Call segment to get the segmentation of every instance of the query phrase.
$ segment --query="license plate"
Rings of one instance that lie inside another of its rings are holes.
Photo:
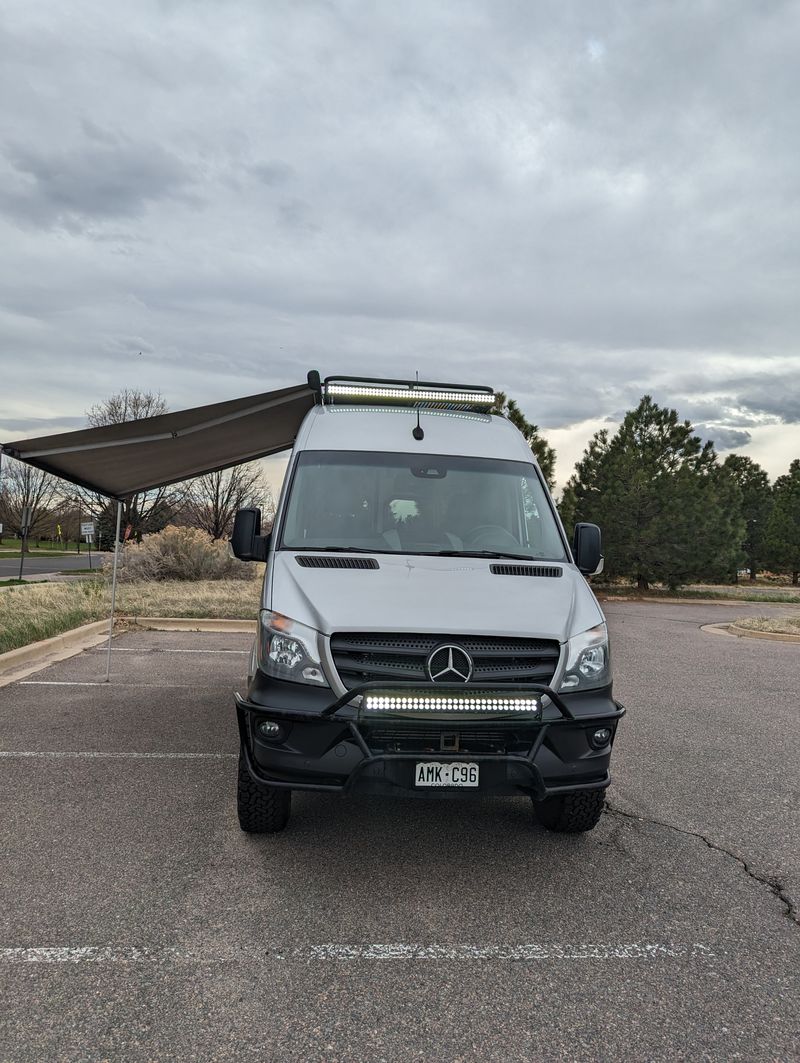
[[[415,763],[415,787],[454,787],[475,788],[479,787],[479,765],[475,763],[461,762],[438,762],[427,761]]]

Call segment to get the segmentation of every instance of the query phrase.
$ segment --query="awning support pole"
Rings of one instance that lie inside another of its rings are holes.
[[[122,502],[118,501],[117,506],[115,539],[114,550],[111,605],[108,641],[107,656],[107,665],[105,682],[110,682],[111,654],[114,620],[117,579],[119,544],[121,522]]]

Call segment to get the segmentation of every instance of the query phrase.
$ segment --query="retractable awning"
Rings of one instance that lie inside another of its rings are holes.
[[[314,403],[314,392],[306,384],[139,420],[8,443],[1,447],[4,453],[66,480],[115,499],[125,499],[138,492],[171,484],[291,448],[304,417]]]

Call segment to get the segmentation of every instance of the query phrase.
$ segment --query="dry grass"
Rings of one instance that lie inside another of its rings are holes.
[[[773,633],[800,635],[800,615],[779,617],[749,617],[737,619],[734,624],[741,628]]]
[[[641,591],[633,584],[603,584],[592,581],[592,589],[599,598],[610,598],[617,597],[643,599],[654,598],[669,598],[749,601],[763,603],[781,603],[798,604],[800,597],[799,589],[790,586],[778,587],[758,586],[754,588],[749,585],[696,585],[671,590],[661,587],[652,587],[647,591]]]
[[[258,613],[261,585],[260,579],[230,580],[200,581],[192,583],[173,581],[121,584],[118,588],[117,606],[120,615],[135,616],[149,616],[200,617],[242,619],[255,619]]]
[[[110,607],[110,588],[102,579],[68,583],[42,583],[13,587],[0,591],[0,652],[11,650],[108,616]],[[259,605],[260,579],[184,582],[152,582],[120,584],[117,593],[117,612],[119,616],[159,616],[251,619],[256,617]]]

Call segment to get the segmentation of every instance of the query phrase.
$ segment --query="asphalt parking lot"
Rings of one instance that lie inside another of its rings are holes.
[[[239,833],[235,811],[236,738],[230,691],[243,682],[248,635],[131,632],[117,638],[110,686],[102,685],[103,649],[89,651],[0,689],[0,797],[3,859],[0,869],[0,1059],[10,1060],[792,1060],[800,1057],[800,693],[800,646],[711,636],[699,626],[770,608],[616,603],[606,606],[614,639],[616,690],[629,709],[618,738],[609,810],[593,834],[574,837],[551,835],[534,824],[527,799],[394,802],[296,794],[290,828],[279,837],[251,838]]]

